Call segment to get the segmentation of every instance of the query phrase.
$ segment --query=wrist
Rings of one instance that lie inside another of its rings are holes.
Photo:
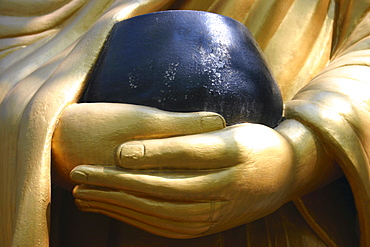
[[[294,157],[294,162],[293,166],[290,197],[293,199],[302,196],[319,188],[337,179],[342,174],[338,165],[331,159],[318,139],[310,129],[298,121],[291,119],[289,119],[282,122],[275,130],[285,137],[290,144],[291,144]]]

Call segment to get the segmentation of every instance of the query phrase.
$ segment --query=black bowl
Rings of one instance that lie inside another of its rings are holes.
[[[242,24],[231,18],[207,12],[193,11],[164,11],[139,16],[119,22],[114,26],[108,39],[91,74],[87,88],[80,102],[110,102],[129,103],[154,107],[165,110],[182,112],[197,111],[211,111],[219,113],[224,116],[228,124],[247,122],[259,123],[273,127],[279,122],[282,112],[282,100],[279,88],[269,70],[254,39],[247,28]]]

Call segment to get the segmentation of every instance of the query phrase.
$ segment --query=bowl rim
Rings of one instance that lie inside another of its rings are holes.
[[[219,18],[223,18],[228,19],[243,26],[250,32],[249,30],[244,24],[237,20],[228,16],[219,14],[217,13],[207,11],[193,10],[164,10],[160,11],[157,11],[149,13],[139,15],[131,17],[123,20],[119,22],[123,22],[128,21],[130,20],[144,17],[154,15],[159,15],[177,13],[184,13],[189,14],[189,13],[206,15],[215,17]]]

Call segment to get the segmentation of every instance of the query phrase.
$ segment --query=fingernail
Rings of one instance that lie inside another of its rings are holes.
[[[208,130],[217,130],[222,128],[226,126],[226,123],[224,119],[219,115],[210,115],[208,116],[203,116],[201,119],[202,128]]]
[[[80,208],[91,208],[91,205],[87,202],[80,199],[76,199],[75,202],[76,205]]]
[[[85,172],[79,171],[72,171],[71,176],[70,174],[71,179],[77,182],[83,182],[81,183],[87,182],[88,178],[87,174]]]
[[[119,147],[118,152],[119,161],[123,159],[128,159],[126,158],[133,159],[138,159],[142,158],[145,154],[145,147],[143,144],[139,143],[125,143],[127,144],[123,144]]]

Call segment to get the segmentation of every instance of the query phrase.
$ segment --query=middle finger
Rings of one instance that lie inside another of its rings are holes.
[[[113,167],[108,167],[92,165],[81,165],[72,170],[71,175],[72,180],[80,184],[87,184],[127,191],[136,192],[152,197],[176,200],[194,201],[198,199],[217,200],[223,200],[228,197],[226,190],[233,181],[233,175],[235,168],[206,170],[190,171],[149,171],[125,170]],[[214,195],[222,195],[224,199],[217,197]]]

